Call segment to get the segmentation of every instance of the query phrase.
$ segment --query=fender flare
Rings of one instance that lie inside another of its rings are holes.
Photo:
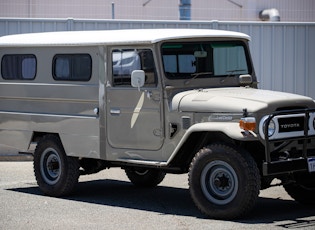
[[[199,123],[195,124],[188,128],[186,132],[183,136],[171,155],[166,164],[168,165],[174,158],[180,149],[189,138],[192,133],[201,132],[219,132],[224,134],[234,140],[243,141],[257,141],[258,137],[256,133],[252,132],[251,131],[247,133],[239,127],[239,123],[235,122],[205,122],[203,123]]]

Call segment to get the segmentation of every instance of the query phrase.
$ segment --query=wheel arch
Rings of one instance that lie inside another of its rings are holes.
[[[35,149],[39,141],[45,136],[50,135],[54,136],[59,139],[61,143],[62,143],[62,142],[58,133],[45,132],[35,131],[34,131],[32,135],[32,137],[29,143],[28,148],[29,152],[33,152]]]
[[[170,163],[171,167],[177,168],[181,168],[182,172],[188,172],[190,164],[194,156],[200,149],[209,144],[217,142],[223,142],[227,144],[235,144],[235,141],[224,133],[223,132],[215,131],[199,131],[197,132],[193,132],[189,134],[185,141],[178,150]]]
[[[34,131],[33,134],[31,141],[32,142],[38,143],[40,139],[47,135],[53,135],[59,138],[60,140],[60,137],[58,133],[42,132]]]
[[[49,135],[56,136],[60,141],[64,149],[67,156],[78,157],[87,157],[95,159],[100,159],[99,141],[99,137],[97,136],[74,135],[73,133],[66,133],[44,132],[40,132],[34,131],[32,136],[31,141],[29,144],[29,150],[32,150],[34,147],[30,145],[37,144],[44,136]]]

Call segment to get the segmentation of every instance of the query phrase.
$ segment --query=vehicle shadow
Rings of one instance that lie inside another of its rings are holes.
[[[293,200],[285,200],[278,198],[273,198],[259,197],[255,206],[251,213],[244,218],[236,221],[240,223],[255,224],[269,224],[273,223],[277,226],[286,228],[291,229],[307,227],[313,226],[315,230],[315,206],[303,205]]]
[[[191,216],[202,219],[208,218],[201,214],[192,201],[188,189],[160,186],[153,188],[138,188],[134,186],[129,182],[104,179],[106,180],[99,180],[80,182],[77,187],[76,192],[71,196],[59,198],[61,199],[103,205],[155,212],[165,214],[184,216]],[[292,200],[286,200],[262,197],[259,197],[256,205],[249,215],[240,220],[233,220],[237,223],[256,224],[265,224],[286,221],[300,223],[302,219],[308,219],[308,223],[301,223],[315,226],[315,207],[302,205]],[[38,187],[33,187],[13,188],[7,190],[41,196],[45,196]],[[282,227],[290,228],[290,226],[278,224]]]

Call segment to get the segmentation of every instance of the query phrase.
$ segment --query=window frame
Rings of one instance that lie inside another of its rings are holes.
[[[28,53],[26,54],[6,54],[2,56],[1,61],[1,75],[2,79],[12,81],[16,80],[29,81],[35,80],[35,79],[37,75],[37,69],[38,71],[37,64],[38,66],[37,58],[35,54]],[[9,77],[6,76],[4,72],[5,67],[4,60],[8,57],[22,58],[19,60],[15,61],[18,65],[19,70],[17,71],[20,72],[20,73],[17,79],[15,76],[13,78]],[[30,58],[34,59],[36,65],[32,66],[32,70],[34,67],[34,73],[32,77],[26,77],[28,78],[23,77],[23,60]]]
[[[113,56],[114,52],[136,52],[139,57],[140,67],[139,69],[144,71],[146,75],[149,73],[153,74],[154,83],[149,81],[149,84],[146,79],[144,86],[144,88],[156,88],[158,85],[158,79],[157,68],[156,59],[154,56],[154,52],[152,48],[153,47],[140,47],[120,46],[113,46],[109,51],[110,60],[109,67],[111,71],[111,82],[113,87],[118,88],[122,88],[120,87],[127,88],[132,88],[131,83],[131,81],[129,85],[128,83],[122,84],[116,83],[114,77],[115,77],[114,70],[114,65],[118,62],[114,60]],[[152,71],[148,71],[148,69],[144,69],[143,62],[144,60],[139,56],[139,52],[143,51],[150,51],[152,56],[153,66]],[[132,57],[130,57],[125,58],[128,59]],[[130,73],[130,78],[131,76],[131,71]],[[123,73],[121,76],[123,77]],[[124,82],[123,80],[121,81]]]
[[[87,82],[91,80],[93,72],[93,60],[90,54],[88,53],[57,53],[59,54],[55,54],[52,60],[52,75],[54,80],[59,81],[78,81]],[[90,62],[89,73],[89,77],[85,79],[79,78],[73,78],[75,70],[74,62],[75,62],[74,58],[79,56],[81,56],[88,57]],[[69,77],[58,77],[56,74],[56,63],[58,59],[63,57],[67,57],[70,62],[69,63]]]
[[[248,47],[244,41],[238,40],[207,40],[209,41],[201,40],[194,41],[169,41],[161,43],[160,48],[161,55],[162,61],[162,69],[165,77],[170,80],[190,79],[199,74],[197,73],[193,74],[187,73],[181,73],[179,69],[179,55],[183,55],[188,54],[183,47],[182,51],[180,47],[186,45],[201,44],[208,44],[209,46],[216,45],[220,45],[229,44],[238,46],[243,47],[248,73],[251,74],[253,73],[253,69],[251,61]],[[165,65],[163,57],[165,55],[172,55],[176,56],[176,65],[177,73],[170,72],[170,74],[166,73]],[[219,78],[227,76],[232,74],[220,75],[214,75],[214,70],[215,64],[214,55],[212,49],[211,56],[212,65],[211,68],[211,74],[198,76],[198,78]],[[167,48],[163,48],[164,45],[169,46],[173,46],[174,49],[178,49],[178,52],[167,52]],[[174,75],[171,78],[170,75]]]

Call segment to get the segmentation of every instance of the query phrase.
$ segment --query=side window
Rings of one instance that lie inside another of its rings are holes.
[[[3,78],[3,79],[10,80],[32,80],[34,79],[36,75],[37,65],[37,61],[35,55],[29,54],[15,54],[11,55],[4,55],[1,61],[1,74]]]
[[[152,52],[150,49],[116,49],[112,51],[112,62],[113,84],[115,86],[131,86],[131,75],[132,71],[137,70],[144,70],[146,78],[145,81],[145,87],[155,87],[157,83],[156,73],[155,68],[154,60]]]
[[[55,80],[78,81],[89,81],[91,77],[92,73],[92,60],[90,55],[88,54],[58,54],[54,56],[53,61],[53,76]]]

